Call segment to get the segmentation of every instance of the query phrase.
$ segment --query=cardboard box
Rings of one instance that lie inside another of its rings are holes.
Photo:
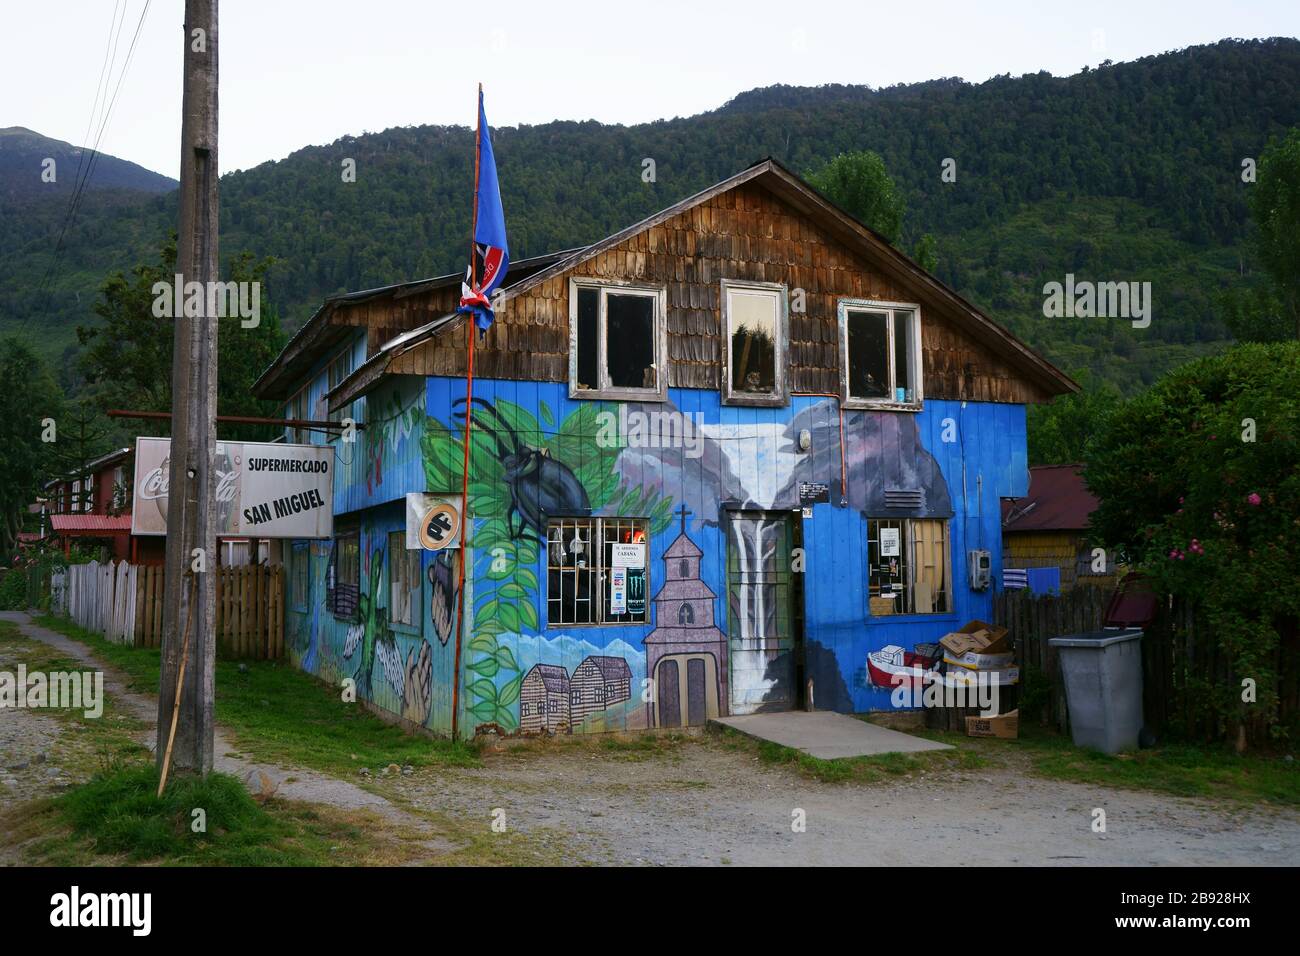
[[[944,652],[944,660],[947,664],[974,670],[1004,668],[1014,665],[1013,653],[986,654],[969,651],[960,655]]]
[[[970,652],[985,654],[994,654],[1009,653],[1011,649],[1006,628],[973,620],[957,631],[948,633],[940,640],[940,644],[948,651],[957,656]]]
[[[966,731],[968,736],[975,737],[993,737],[1007,739],[1018,739],[1018,709],[993,717],[972,716],[966,718]]]
[[[949,668],[943,676],[942,681],[949,686],[975,686],[979,680],[995,686],[1009,686],[1019,683],[1019,667],[1010,667],[976,670],[964,668]]]

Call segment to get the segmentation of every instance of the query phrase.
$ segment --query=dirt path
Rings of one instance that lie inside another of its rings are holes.
[[[865,864],[904,865],[1054,864],[1069,865],[1294,865],[1300,862],[1300,813],[1217,807],[1209,802],[1036,779],[1018,771],[940,771],[875,785],[819,784],[785,766],[762,763],[749,746],[734,748],[709,735],[637,762],[580,749],[541,755],[494,755],[485,769],[444,771],[436,779],[422,776],[381,783],[383,791],[416,804],[487,818],[494,808],[502,808],[508,825],[522,830],[571,834],[578,861],[639,865],[842,865]],[[1107,833],[1092,832],[1093,808],[1106,810]],[[798,809],[806,814],[806,832],[792,831],[793,812]]]
[[[251,761],[242,757],[219,725],[214,732],[215,769],[240,777],[256,794],[262,773],[268,778],[278,798],[329,805],[343,810],[368,809],[395,823],[424,829],[425,825],[384,798],[347,781],[302,768],[287,768]],[[104,672],[104,693],[147,728],[138,739],[152,751],[156,744],[157,698],[128,690],[119,675],[104,666],[84,645],[61,634],[35,624],[22,612],[0,612],[0,620],[16,623],[22,635],[57,650],[62,656],[82,662],[86,667]],[[50,755],[58,735],[57,721],[32,710],[0,711],[0,741],[11,753],[7,765],[22,767],[16,772],[0,766],[0,785],[6,784],[19,773],[34,769],[38,753],[47,755],[39,763],[58,769]],[[24,799],[42,795],[39,789],[25,788]]]
[[[371,778],[375,794],[351,782],[310,771],[256,764],[241,758],[218,730],[218,768],[242,777],[259,768],[279,784],[279,797],[347,808],[366,808],[424,832],[424,813],[459,819],[466,828],[489,832],[495,816],[541,851],[546,862],[627,865],[970,865],[993,864],[1100,865],[1295,865],[1300,863],[1300,813],[1046,780],[1017,765],[975,770],[939,769],[890,778],[881,784],[825,784],[803,777],[791,766],[761,762],[752,745],[705,734],[648,750],[609,748],[597,740],[569,739],[487,753],[480,768],[427,767],[407,776]],[[97,668],[101,666],[84,646],[13,613],[0,615],[19,624],[24,635]],[[157,714],[154,698],[128,691],[117,677],[106,670],[106,691],[152,729]],[[42,715],[24,711],[23,739],[49,751],[58,733]],[[1095,808],[1106,811],[1106,833],[1092,831]],[[791,828],[798,810],[807,821],[804,833]],[[0,744],[5,744],[5,715],[0,712]]]

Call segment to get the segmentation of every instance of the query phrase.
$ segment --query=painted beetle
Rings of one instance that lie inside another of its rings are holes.
[[[585,488],[566,464],[551,457],[548,450],[535,448],[523,443],[515,430],[491,403],[476,397],[472,403],[483,409],[495,424],[485,423],[485,430],[492,436],[510,488],[511,504],[506,518],[512,538],[519,538],[529,526],[541,536],[547,515],[578,516],[590,515],[591,508]],[[454,402],[454,416],[463,422],[465,398]],[[514,517],[517,513],[521,522],[519,529],[515,530]]]

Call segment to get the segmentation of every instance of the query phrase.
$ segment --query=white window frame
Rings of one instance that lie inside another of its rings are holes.
[[[647,516],[555,516],[548,517],[546,539],[543,543],[545,583],[544,611],[547,629],[565,628],[640,627],[651,624],[651,571],[649,559],[650,521]],[[552,566],[550,556],[551,526],[556,523],[563,524],[573,523],[586,524],[589,529],[589,540],[585,542],[594,560],[590,568],[592,586],[593,620],[577,622],[552,621],[550,611],[550,573]],[[611,569],[605,565],[606,530],[611,527],[616,536],[624,523],[631,523],[634,529],[639,525],[645,534],[646,564],[644,571],[647,600],[643,620],[605,620],[605,591]]]
[[[310,385],[306,384],[291,396],[286,405],[285,419],[308,420],[307,406]],[[307,429],[291,425],[286,427],[286,437],[289,443],[304,443],[303,436]]]
[[[569,394],[571,398],[596,398],[623,401],[666,401],[668,388],[666,300],[666,287],[620,280],[572,277],[569,282]],[[608,381],[607,298],[610,293],[639,295],[651,298],[654,304],[653,324],[654,366],[656,374],[656,388],[615,387]],[[599,387],[592,389],[578,388],[578,293],[579,289],[596,289],[600,295],[597,318],[600,335],[597,347],[597,369],[601,379]]]
[[[841,298],[837,307],[839,337],[840,381],[843,408],[882,408],[904,411],[919,411],[923,406],[923,372],[921,335],[922,327],[920,304],[915,303],[849,298]],[[888,395],[895,396],[897,385],[895,327],[899,313],[910,313],[911,349],[908,358],[913,386],[914,400],[901,402],[893,398],[871,398],[851,395],[849,381],[848,316],[849,311],[886,312],[890,317],[886,327],[888,382]]]
[[[720,304],[723,366],[721,372],[722,397],[724,404],[767,407],[781,407],[789,404],[787,372],[789,307],[788,289],[786,284],[722,279]],[[775,389],[770,393],[757,395],[744,392],[733,392],[731,380],[733,361],[731,353],[732,343],[729,311],[729,297],[733,291],[774,293],[778,303],[776,327],[775,356]]]
[[[325,396],[348,377],[355,369],[353,346],[349,344],[328,362],[325,369],[324,389],[322,395]],[[328,398],[324,398],[327,419],[332,422],[341,423],[344,418],[352,417],[352,404],[333,412],[328,410]],[[328,440],[332,442],[339,437],[340,432],[331,432],[328,436]],[[346,369],[334,380],[336,374],[335,369],[341,365]]]

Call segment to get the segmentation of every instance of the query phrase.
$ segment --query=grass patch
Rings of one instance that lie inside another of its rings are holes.
[[[369,713],[361,705],[344,703],[337,692],[290,665],[281,662],[217,660],[215,680],[215,711],[218,722],[229,731],[241,752],[257,760],[279,764],[295,764],[324,772],[350,774],[362,767],[377,769],[392,763],[407,765],[479,766],[479,749],[474,744],[409,734]],[[157,694],[161,653],[155,649],[129,647],[113,643],[63,618],[45,615],[36,622],[85,644],[98,658],[124,674],[132,691]]]
[[[156,796],[158,776],[153,764],[125,763],[101,773],[63,795],[22,807],[22,820],[6,820],[18,841],[25,843],[29,862],[63,866],[100,862],[109,865],[127,863],[196,866],[311,866],[411,862],[419,857],[418,834],[395,832],[393,826],[376,826],[371,814],[280,801],[255,802],[237,778],[216,772],[203,779],[185,774],[172,777],[161,799]],[[206,813],[205,830],[195,833],[193,828],[196,808]]]
[[[1034,726],[1018,740],[1000,743],[1021,744],[1029,754],[1033,771],[1050,779],[1129,789],[1141,789],[1176,795],[1300,807],[1300,766],[1279,754],[1253,753],[1238,755],[1226,746],[1171,744],[1114,756],[1075,747],[1068,738]]]

